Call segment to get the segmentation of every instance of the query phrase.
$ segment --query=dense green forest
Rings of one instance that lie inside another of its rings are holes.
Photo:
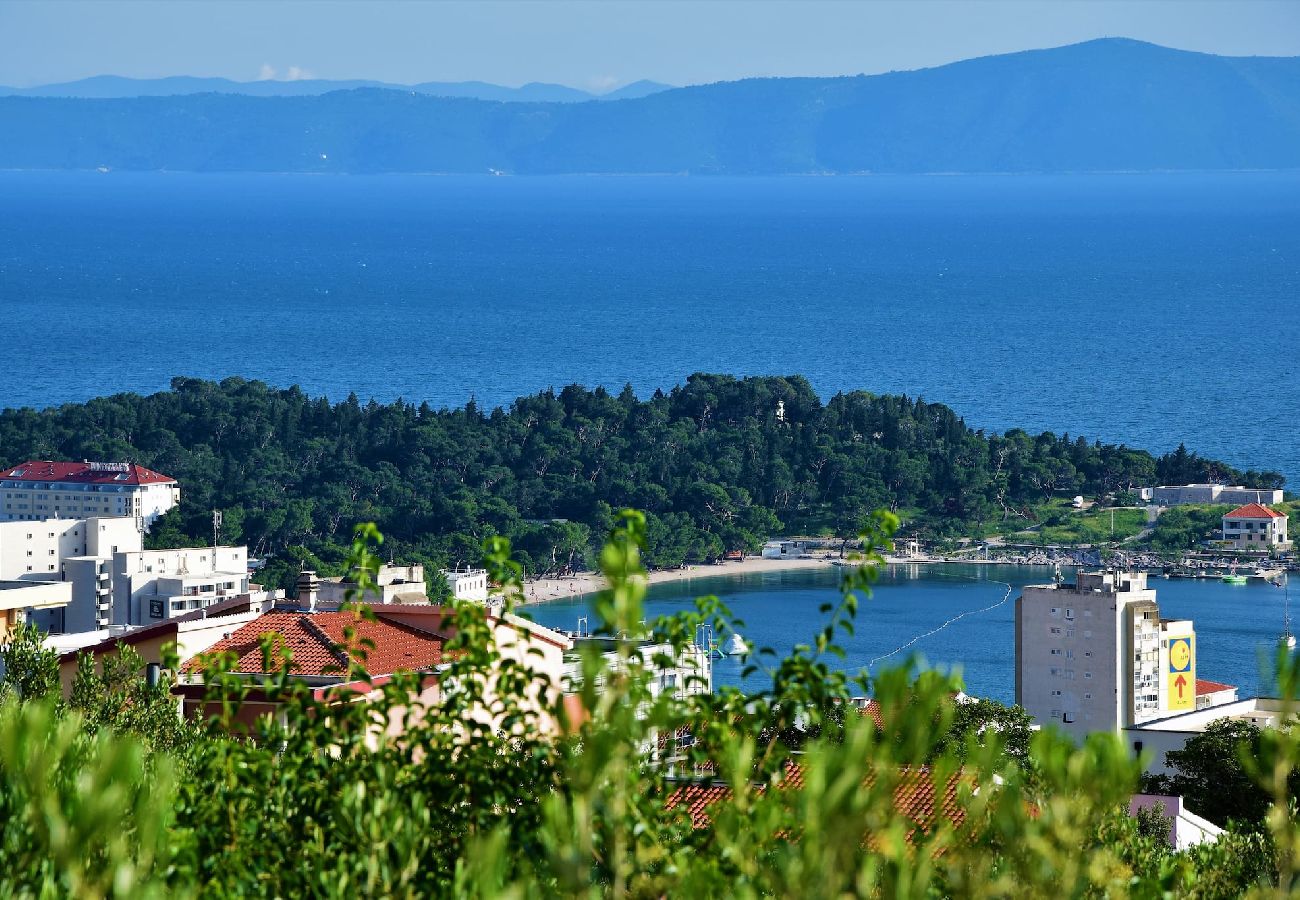
[[[1280,485],[1278,473],[1242,473],[1179,448],[1165,456],[1065,435],[973,431],[951,408],[917,399],[852,392],[821,401],[803,377],[737,377],[696,374],[674,390],[639,400],[629,387],[617,394],[574,386],[518,399],[507,408],[436,410],[426,405],[329,400],[234,377],[218,383],[178,377],[168,391],[145,397],[125,394],[39,411],[29,409],[0,412],[0,462],[32,458],[132,460],[174,476],[182,485],[182,506],[155,525],[150,540],[158,547],[210,541],[212,509],[224,510],[223,542],[247,542],[253,555],[278,559],[265,577],[277,584],[303,560],[330,572],[341,562],[353,522],[374,520],[388,537],[386,553],[435,566],[478,562],[485,537],[508,536],[528,574],[587,566],[618,510],[630,506],[648,512],[647,562],[656,568],[709,559],[781,534],[853,534],[870,511],[883,506],[900,513],[905,529],[931,536],[977,534],[989,521],[1029,525],[1044,498],[1081,493],[1096,497],[1141,485],[1222,478]]]

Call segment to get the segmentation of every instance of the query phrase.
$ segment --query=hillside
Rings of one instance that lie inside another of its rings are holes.
[[[1300,58],[1230,58],[1180,51],[1128,40],[1110,39],[1065,47],[971,60],[931,69],[860,77],[758,79],[676,89],[612,103],[504,103],[368,88],[297,97],[253,97],[215,93],[123,99],[0,98],[0,168],[40,168],[300,172],[715,173],[1006,172],[1294,168],[1300,165]]]
[[[510,536],[530,573],[590,560],[588,555],[609,529],[613,510],[634,506],[649,514],[648,562],[665,568],[757,545],[775,533],[849,534],[878,506],[902,511],[908,528],[932,536],[1014,531],[1036,521],[1033,509],[1059,495],[1099,495],[1143,484],[1229,479],[1264,484],[1281,483],[1277,473],[1242,473],[1179,448],[1167,457],[1077,437],[975,432],[951,408],[914,399],[855,392],[821,401],[803,378],[745,378],[697,374],[672,391],[641,400],[628,388],[617,395],[575,386],[518,399],[504,409],[435,410],[425,406],[329,401],[236,378],[215,383],[176,378],[170,391],[144,397],[128,394],[50,409],[0,411],[0,462],[11,465],[26,459],[119,459],[136,461],[180,479],[182,506],[155,527],[153,539],[183,547],[210,534],[211,510],[225,510],[225,538],[247,542],[255,555],[312,552],[325,568],[341,559],[352,522],[374,520],[384,532],[390,552],[436,565],[474,562],[488,534]],[[278,573],[291,581],[292,566]]]

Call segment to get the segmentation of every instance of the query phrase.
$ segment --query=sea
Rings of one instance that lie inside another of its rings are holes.
[[[631,384],[641,396],[682,383],[692,372],[804,375],[823,396],[854,388],[947,402],[974,428],[1049,430],[1166,453],[1179,443],[1242,468],[1273,469],[1300,480],[1300,365],[1300,173],[842,177],[492,177],[0,172],[0,309],[9,339],[0,344],[0,407],[46,407],[121,391],[164,391],[173,376],[253,378],[330,397],[494,406],[549,387]]]
[[[852,674],[864,671],[873,675],[893,665],[935,668],[959,674],[968,694],[1014,703],[1014,603],[1024,585],[1052,583],[1053,571],[1045,567],[941,564],[889,566],[859,608],[852,635],[838,634],[844,658],[828,657],[831,667]],[[714,685],[735,685],[750,691],[771,688],[771,673],[760,670],[746,678],[741,675],[748,662],[772,663],[790,652],[797,643],[812,644],[816,631],[828,622],[820,607],[838,600],[841,572],[830,567],[695,578],[650,586],[645,606],[646,620],[694,609],[696,596],[716,595],[736,618],[735,630],[755,649],[767,647],[778,653],[773,660],[730,657],[714,661]],[[1151,578],[1163,618],[1192,618],[1196,632],[1196,677],[1236,685],[1240,698],[1277,694],[1271,668],[1284,621],[1285,589],[1258,582],[1234,586],[1217,581]],[[530,605],[522,612],[542,625],[572,631],[584,615],[593,630],[598,622],[589,597]]]

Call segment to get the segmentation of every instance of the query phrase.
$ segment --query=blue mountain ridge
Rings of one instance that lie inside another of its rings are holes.
[[[257,97],[215,93],[121,99],[0,97],[0,168],[29,168],[292,172],[825,174],[840,173],[1031,172],[1274,169],[1300,167],[1300,58],[1226,57],[1183,51],[1125,39],[1104,39],[1064,47],[980,58],[923,70],[854,77],[750,79],[673,89],[608,103],[500,102],[363,86],[311,96]]]

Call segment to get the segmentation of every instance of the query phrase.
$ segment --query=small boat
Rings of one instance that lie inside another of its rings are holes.
[[[1226,574],[1222,576],[1222,581],[1227,584],[1242,585],[1247,584],[1248,581],[1247,576],[1234,574]]]
[[[749,653],[749,646],[742,637],[738,634],[733,633],[724,648],[723,652],[730,656],[743,655]]]

